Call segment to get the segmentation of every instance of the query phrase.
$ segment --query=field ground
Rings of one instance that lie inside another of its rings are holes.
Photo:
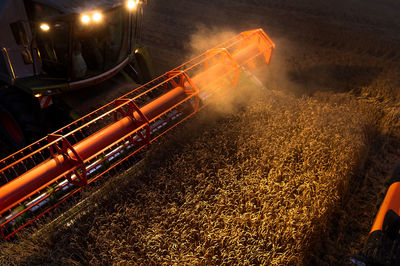
[[[375,215],[387,189],[389,176],[400,157],[400,78],[400,30],[399,3],[393,0],[375,1],[308,1],[308,5],[295,1],[220,0],[212,1],[150,1],[146,9],[143,40],[151,49],[156,73],[160,74],[232,35],[244,30],[262,27],[276,44],[277,50],[270,67],[256,73],[270,90],[244,86],[242,94],[227,109],[216,106],[205,111],[151,149],[143,166],[135,172],[126,173],[124,181],[107,184],[109,192],[96,197],[92,202],[98,205],[84,213],[70,226],[37,239],[29,238],[1,245],[0,263],[23,264],[109,264],[113,263],[164,264],[243,264],[306,265],[312,263],[320,265],[340,265],[345,263],[349,256],[361,250]]]

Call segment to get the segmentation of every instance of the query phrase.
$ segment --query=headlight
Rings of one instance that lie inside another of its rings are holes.
[[[103,14],[101,12],[97,11],[96,11],[94,12],[93,12],[82,14],[80,19],[81,19],[82,24],[84,24],[86,25],[92,22],[98,23],[102,21],[103,19]]]
[[[133,10],[136,9],[139,3],[139,0],[127,0],[126,5],[129,10]]]
[[[44,23],[40,25],[40,29],[45,32],[49,31],[50,30],[50,26],[48,24]]]
[[[101,13],[99,12],[95,12],[92,16],[93,21],[95,22],[99,22],[101,21],[103,17]]]
[[[83,14],[81,17],[81,22],[84,24],[88,24],[91,20],[90,16],[86,14]]]

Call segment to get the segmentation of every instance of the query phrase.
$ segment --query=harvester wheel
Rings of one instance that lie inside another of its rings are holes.
[[[8,87],[10,88],[4,88],[0,90],[0,135],[12,149],[17,150],[38,139],[42,134],[42,129],[40,125],[40,107],[35,105],[34,99],[33,99],[28,95],[22,92],[18,91],[18,89]]]
[[[146,83],[152,80],[152,78],[148,64],[145,59],[141,54],[136,54],[136,61],[141,73],[143,83]]]
[[[142,55],[137,53],[136,55],[135,53],[135,60],[127,66],[127,71],[132,77],[134,81],[140,84],[144,84],[152,80],[151,74],[147,63],[145,59]]]

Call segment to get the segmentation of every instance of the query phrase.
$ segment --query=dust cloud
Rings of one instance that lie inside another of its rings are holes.
[[[289,94],[291,95],[300,90],[295,83],[291,82],[287,65],[290,63],[287,58],[291,50],[291,46],[290,42],[284,39],[274,40],[277,48],[273,54],[271,63],[267,65],[264,61],[255,68],[251,68],[246,66],[241,71],[241,76],[246,78],[241,80],[237,87],[224,87],[227,93],[217,99],[214,105],[216,110],[221,113],[226,114],[232,113],[245,104],[248,104],[260,97],[263,94],[269,94],[272,96]],[[190,41],[187,46],[188,53],[187,58],[191,59],[205,52],[238,35],[240,32],[228,27],[207,27],[201,24],[190,38]],[[216,80],[220,77],[215,77]]]
[[[220,44],[236,36],[239,32],[229,28],[213,27],[207,27],[204,25],[197,25],[195,33],[191,35],[189,44],[188,45],[189,54],[188,57],[191,58],[195,57]]]

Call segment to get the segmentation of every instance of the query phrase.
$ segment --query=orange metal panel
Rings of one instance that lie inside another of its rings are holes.
[[[64,155],[57,155],[51,159],[34,168],[18,178],[13,180],[0,188],[0,214],[14,206],[22,200],[30,196],[49,182],[59,178],[67,171],[76,166],[75,162],[77,159],[72,152],[68,152],[68,158]],[[108,126],[78,143],[73,147],[79,156],[84,160],[118,140],[127,135],[145,122],[140,120],[140,116],[135,114],[136,121],[132,118],[128,116]],[[184,89],[178,86],[142,108],[142,112],[151,119],[163,111],[171,107],[186,97]]]
[[[372,227],[370,233],[371,233],[378,230],[382,230],[383,222],[386,214],[389,210],[393,210],[397,215],[400,215],[400,182],[394,182],[389,188],[382,204],[376,216]]]

